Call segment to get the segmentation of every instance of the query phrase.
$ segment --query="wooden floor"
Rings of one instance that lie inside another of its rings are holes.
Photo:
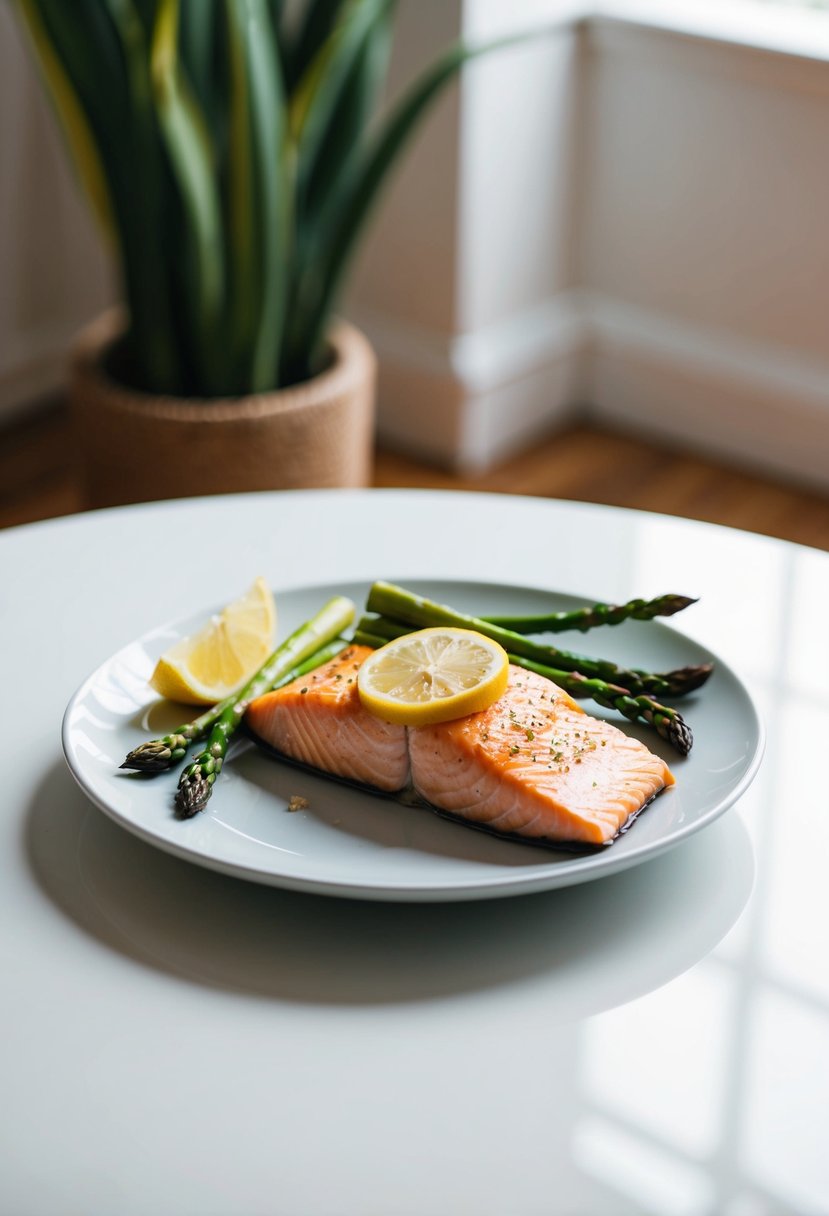
[[[460,477],[388,451],[377,453],[375,485],[480,490],[581,500],[656,511],[733,526],[829,550],[829,496],[741,471],[686,452],[673,451],[639,439],[581,426],[559,434],[482,476]],[[0,528],[80,511],[84,507],[66,412],[57,404],[33,418],[0,430]]]

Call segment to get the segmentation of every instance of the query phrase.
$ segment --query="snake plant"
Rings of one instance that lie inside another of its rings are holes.
[[[381,120],[374,121],[392,34],[394,0],[309,0],[299,5],[273,0],[16,0],[78,172],[116,255],[129,326],[110,366],[118,377],[147,392],[206,397],[257,393],[306,379],[325,365],[327,332],[352,254],[388,173],[427,108],[475,49],[454,46],[427,69]]]

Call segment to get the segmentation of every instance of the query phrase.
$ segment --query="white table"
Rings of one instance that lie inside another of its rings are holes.
[[[379,491],[246,496],[100,512],[0,533],[4,764],[0,852],[2,982],[0,1211],[11,1214],[289,1214],[339,1216],[673,1213],[727,1216],[829,1212],[829,780],[829,628],[829,555],[726,529],[607,508],[496,496]],[[359,903],[292,893],[228,878],[163,854],[123,831],[87,802],[63,764],[59,736],[63,707],[82,679],[119,646],[158,623],[228,599],[262,571],[278,587],[373,577],[491,578],[612,599],[676,590],[702,596],[680,627],[729,661],[755,693],[766,719],[769,745],[759,777],[735,809],[664,856],[599,882],[521,898],[443,905]]]

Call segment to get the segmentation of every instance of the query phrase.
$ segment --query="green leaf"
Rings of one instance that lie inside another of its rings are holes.
[[[287,95],[291,96],[298,82],[304,74],[324,43],[338,23],[343,10],[352,0],[308,0],[301,14],[295,36],[285,47],[285,86]]]
[[[312,366],[319,366],[323,357],[328,325],[346,270],[381,190],[407,143],[429,108],[467,61],[510,45],[526,41],[534,35],[522,34],[471,47],[459,44],[445,53],[417,79],[392,111],[366,154],[355,159],[350,177],[341,194],[331,200],[325,216],[320,219],[321,243],[311,261],[306,293],[297,304]]]
[[[185,379],[179,347],[175,339],[170,278],[167,270],[169,251],[163,244],[167,232],[164,166],[160,136],[154,111],[148,39],[144,21],[133,0],[104,0],[103,8],[109,11],[118,40],[126,76],[127,98],[127,116],[119,135],[123,146],[119,166],[125,210],[128,217],[125,233],[125,257],[128,263],[133,285],[130,301],[130,320],[137,342],[145,353],[141,357],[142,365],[147,366],[151,390],[178,393],[184,391]]]
[[[371,109],[387,63],[394,0],[355,0],[344,6],[339,23],[321,46],[291,98],[291,132],[297,146],[297,198],[294,261],[294,271],[281,379],[293,382],[313,374],[304,324],[309,311],[304,302],[317,293],[323,268],[318,256],[324,248],[320,218],[341,205],[354,160],[359,158]]]
[[[283,18],[285,6],[285,0],[268,0],[268,5],[271,25],[278,39],[281,32],[281,23]]]
[[[385,181],[425,112],[467,59],[520,39],[474,48],[456,47],[422,75],[370,141],[366,134],[387,57],[393,0],[310,0],[301,11],[295,36],[286,39],[288,6],[277,0],[61,0],[17,0],[29,24],[82,175],[101,212],[110,214],[117,237],[130,326],[125,346],[137,385],[151,391],[247,393],[275,387],[281,379],[304,377],[320,366],[328,324],[349,262]]]
[[[222,95],[216,88],[215,76],[217,33],[217,10],[213,4],[193,4],[191,0],[185,0],[179,7],[178,24],[178,49],[183,69],[192,88],[199,106],[207,117],[211,131],[215,129],[217,104]]]
[[[117,239],[116,226],[108,187],[95,132],[89,122],[81,100],[70,77],[53,46],[35,0],[16,0],[26,26],[61,128],[77,173],[101,228],[110,243]]]
[[[230,323],[239,374],[248,393],[276,387],[287,293],[292,187],[290,158],[286,135],[286,106],[266,0],[226,0],[230,62],[230,101],[229,206],[233,272]]]
[[[359,155],[387,70],[392,39],[392,16],[395,5],[394,0],[382,8],[352,60],[335,108],[330,117],[308,173],[302,208],[303,224],[313,228],[318,212],[326,200],[336,195],[340,180],[355,156]]]
[[[275,36],[277,53],[279,58],[281,78],[285,81],[287,68],[287,35],[285,27],[285,0],[268,0],[268,6],[271,26]]]
[[[249,111],[250,104],[243,38],[244,14],[235,0],[226,0],[228,26],[229,86],[229,144],[228,167],[229,265],[231,271],[228,329],[237,364],[241,362],[242,354],[252,332],[255,318],[255,295],[253,283],[255,268],[254,245],[254,173]]]
[[[157,114],[181,207],[183,253],[186,269],[183,300],[192,364],[197,373],[196,391],[209,395],[222,390],[220,320],[224,281],[221,204],[217,183],[214,151],[205,121],[181,68],[178,49],[179,0],[160,0],[152,39],[151,64],[153,95]]]
[[[72,83],[95,140],[108,185],[111,205],[119,238],[120,267],[129,314],[129,330],[126,344],[133,383],[151,391],[176,392],[181,382],[170,316],[169,283],[163,250],[159,249],[162,207],[156,170],[161,152],[149,107],[149,69],[142,23],[128,0],[73,0],[71,7],[62,0],[37,0],[41,21],[63,70]],[[148,247],[148,233],[157,243]]]
[[[376,30],[380,32],[392,8],[393,0],[355,0],[343,9],[342,18],[322,45],[300,80],[291,98],[289,116],[291,136],[297,151],[298,194],[301,208],[303,204],[306,184],[318,163],[320,151],[331,128],[339,123],[341,106],[349,79]]]
[[[81,0],[71,9],[59,0],[34,0],[30,7],[38,11],[41,24],[66,75],[71,81],[104,157],[109,156],[115,149],[111,146],[118,132],[123,133],[128,113],[128,97],[119,42],[112,20],[106,9],[94,0]]]

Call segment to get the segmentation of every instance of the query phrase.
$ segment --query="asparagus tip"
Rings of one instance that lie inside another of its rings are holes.
[[[694,666],[689,666],[670,672],[666,678],[669,684],[668,692],[675,696],[684,695],[696,690],[704,685],[712,674],[714,666],[711,662]]]
[[[172,750],[161,740],[151,740],[130,751],[119,768],[147,772],[160,772],[169,768],[172,761]]]
[[[183,775],[176,792],[175,799],[175,806],[181,818],[191,818],[200,811],[204,810],[212,792],[212,785],[199,771],[197,773]]]
[[[668,733],[668,737],[671,743],[681,755],[686,756],[688,755],[693,745],[693,735],[690,727],[680,716],[672,723]]]
[[[660,735],[668,741],[683,756],[687,756],[693,747],[693,734],[690,727],[681,714],[653,701],[653,710],[646,711],[645,716],[652,724]]]
[[[680,595],[667,596],[663,602],[662,615],[669,616],[673,615],[698,602],[698,597],[691,597]]]

